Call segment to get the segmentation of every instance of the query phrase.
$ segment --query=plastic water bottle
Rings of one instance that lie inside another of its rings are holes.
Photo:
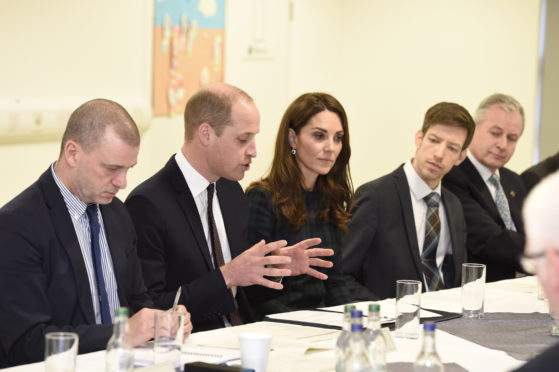
[[[105,372],[118,372],[133,371],[134,367],[134,353],[133,346],[129,337],[128,320],[128,310],[125,308],[120,308],[116,311],[115,316],[113,330],[113,334],[107,345],[106,352],[106,363]]]
[[[424,331],[423,344],[422,349],[418,356],[414,365],[414,372],[444,372],[444,367],[436,350],[435,345],[435,340],[434,333],[436,328],[434,323],[424,323]]]
[[[345,358],[345,354],[347,350],[348,346],[349,337],[351,330],[351,311],[355,309],[355,305],[344,305],[344,311],[342,327],[342,331],[339,336],[336,343],[337,359],[336,368],[336,372],[343,372],[343,365]]]
[[[375,372],[384,372],[387,370],[386,361],[386,342],[381,330],[380,313],[380,305],[375,303],[369,305],[369,311],[367,328],[364,332],[365,345],[368,353],[369,362],[371,366],[371,370]]]
[[[349,346],[346,354],[346,358],[344,364],[344,372],[370,372],[372,371],[364,341],[363,334],[363,325],[354,323],[351,326],[351,333],[349,339]]]

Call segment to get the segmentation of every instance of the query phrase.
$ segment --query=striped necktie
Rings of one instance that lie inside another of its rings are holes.
[[[427,205],[426,219],[425,222],[425,236],[421,258],[423,275],[424,275],[428,291],[444,289],[444,284],[436,263],[436,257],[438,244],[439,242],[441,225],[440,224],[439,212],[440,196],[435,191],[423,198]]]
[[[86,212],[88,216],[90,226],[91,244],[91,249],[96,279],[98,295],[99,299],[102,323],[112,323],[108,296],[103,275],[102,264],[102,255],[99,241],[100,227],[97,212],[97,204],[91,204],[86,207]]]

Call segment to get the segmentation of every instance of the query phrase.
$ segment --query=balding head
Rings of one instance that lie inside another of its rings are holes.
[[[536,273],[549,303],[550,308],[555,314],[559,314],[559,196],[557,192],[559,188],[559,172],[555,172],[541,181],[530,193],[526,199],[523,208],[523,214],[526,236],[525,256],[522,260],[524,269],[531,273]]]
[[[138,129],[133,119],[121,105],[113,101],[105,99],[95,99],[85,103],[80,106],[72,113],[70,117],[62,139],[61,150],[61,155],[64,150],[66,143],[70,140],[77,142],[87,152],[93,150],[102,140],[107,128],[111,128],[121,140],[130,146],[134,147],[138,147],[140,143],[140,137]]]
[[[246,101],[253,102],[252,98],[245,92],[238,88],[225,83],[214,83],[205,87],[200,90],[189,99],[186,105],[184,114],[185,128],[185,136],[188,143],[192,140],[197,129],[202,123],[207,123],[212,126],[217,135],[220,136],[225,126],[231,124],[231,115],[233,104],[239,101]]]
[[[547,177],[538,184],[527,197],[523,209],[523,216],[527,238],[531,246],[532,251],[539,251],[550,248],[559,250],[559,171]]]

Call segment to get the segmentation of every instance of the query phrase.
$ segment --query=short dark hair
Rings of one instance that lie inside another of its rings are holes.
[[[467,135],[464,143],[462,146],[462,150],[466,149],[471,142],[475,129],[475,124],[473,118],[465,108],[455,103],[447,102],[440,102],[429,108],[425,115],[422,130],[423,134],[426,134],[429,128],[438,124],[460,127],[466,129]]]
[[[84,103],[77,108],[71,115],[62,138],[61,149],[61,155],[66,144],[69,140],[75,141],[81,145],[85,152],[90,152],[103,140],[105,132],[108,127],[112,128],[120,139],[130,146],[137,147],[140,143],[140,137],[138,129],[135,122],[126,110],[119,104],[113,101],[105,99],[95,99]]]
[[[247,93],[240,89],[230,85],[222,84],[220,89],[204,88],[200,90],[191,97],[186,104],[184,115],[185,129],[185,136],[188,141],[194,138],[194,134],[200,124],[207,123],[212,126],[217,135],[220,136],[225,126],[231,124],[231,115],[233,104],[240,99],[244,99],[252,102],[253,100]]]

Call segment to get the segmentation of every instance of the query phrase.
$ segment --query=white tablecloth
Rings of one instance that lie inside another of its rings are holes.
[[[237,334],[247,331],[263,331],[273,334],[272,349],[269,359],[268,371],[333,371],[335,364],[335,341],[339,332],[335,330],[268,322],[259,322],[236,327],[196,333],[187,340],[184,350],[187,351],[195,347],[210,347],[217,351],[222,350],[232,353],[238,348]],[[502,351],[489,349],[444,332],[437,330],[436,337],[437,348],[443,362],[454,362],[473,372],[498,371],[508,371],[523,364],[523,361],[516,360]],[[486,284],[485,312],[509,312],[526,313],[535,312],[548,313],[548,303],[537,299],[537,282],[534,276]],[[442,291],[422,294],[421,303],[422,307],[452,312],[461,312],[461,296],[460,287]],[[386,354],[388,362],[414,362],[421,346],[421,339],[415,340],[395,339],[397,351]],[[104,351],[78,356],[77,372],[104,371]],[[7,369],[4,371],[44,371],[43,363],[36,363]],[[394,306],[394,300],[381,301],[381,308]]]

